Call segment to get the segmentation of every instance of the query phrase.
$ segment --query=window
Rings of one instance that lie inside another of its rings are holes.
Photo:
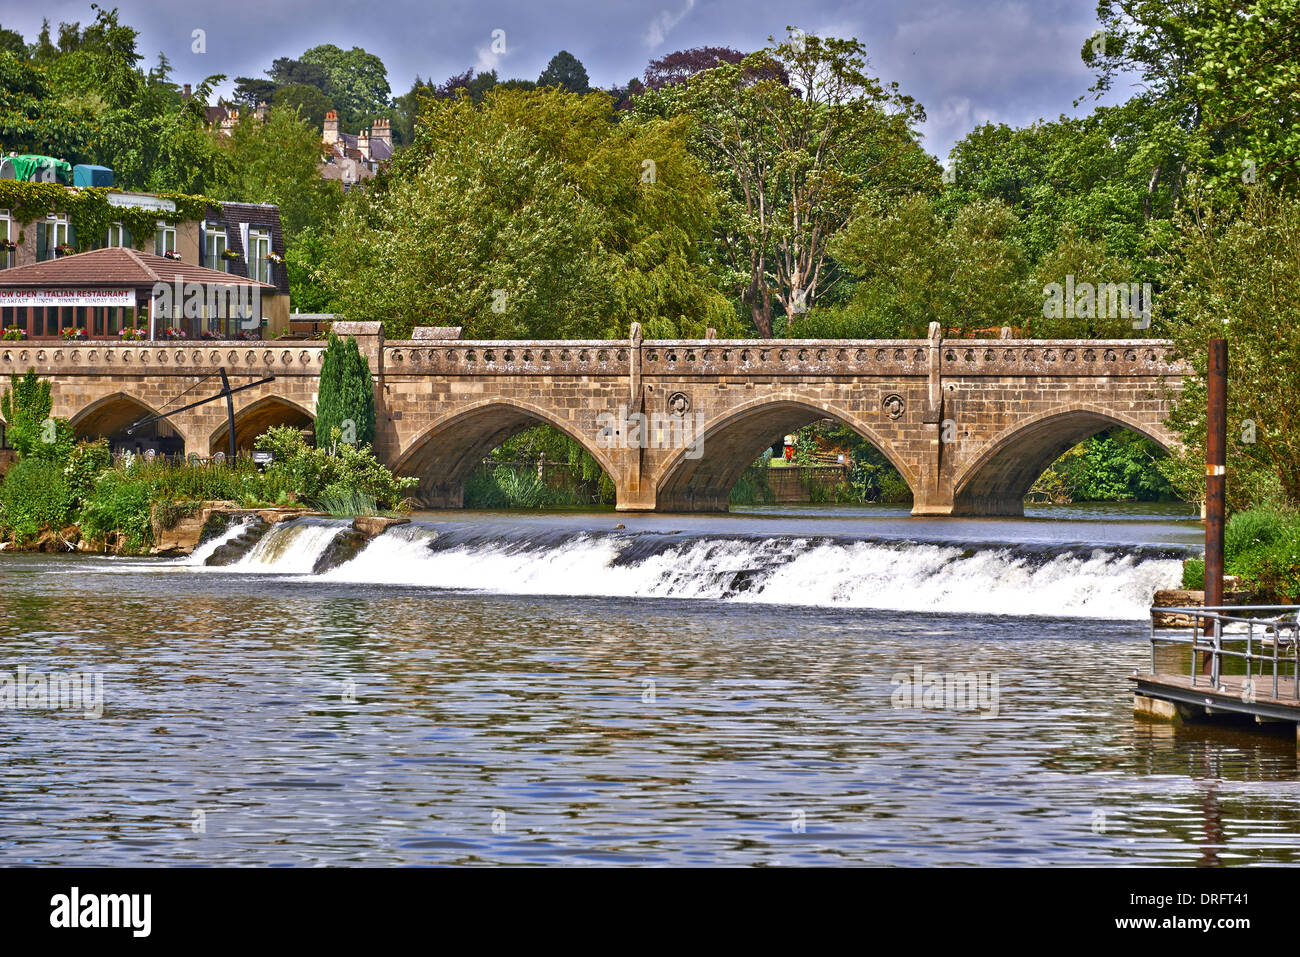
[[[158,221],[155,237],[155,255],[163,256],[176,251],[176,230],[175,226]]]
[[[248,256],[249,270],[249,277],[255,280],[271,284],[271,263],[268,257],[271,251],[271,238],[269,233],[257,231],[250,231]]]
[[[129,247],[133,245],[132,238],[129,230],[120,223],[114,223],[109,226],[107,241],[107,246],[112,247]]]
[[[216,227],[209,225],[206,230],[205,237],[205,264],[208,268],[229,273],[229,261],[224,258],[223,253],[227,247],[227,235],[224,228]]]
[[[71,231],[69,219],[66,215],[51,214],[45,221],[38,223],[38,259],[43,260],[53,259],[60,255],[61,247],[63,252],[71,252]]]
[[[14,264],[16,251],[10,245],[14,240],[12,234],[10,210],[0,210],[0,269],[8,268]]]

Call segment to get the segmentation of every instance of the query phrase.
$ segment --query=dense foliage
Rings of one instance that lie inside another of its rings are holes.
[[[1203,483],[1206,389],[1207,339],[1218,336],[1228,339],[1228,501],[1232,510],[1281,502],[1300,503],[1300,365],[1295,358],[1300,355],[1300,199],[1257,188],[1225,207],[1211,201],[1199,202],[1180,217],[1180,241],[1169,256],[1169,280],[1159,317],[1181,353],[1194,368],[1170,422],[1181,432],[1185,445],[1166,468],[1171,479],[1188,497],[1197,497]]]
[[[1090,502],[1176,501],[1182,497],[1159,469],[1159,465],[1164,459],[1164,453],[1150,440],[1121,428],[1115,428],[1086,440],[1067,452],[1043,473],[1030,490],[1030,499],[1055,503]]]
[[[612,482],[596,460],[582,445],[562,432],[550,426],[534,426],[515,435],[491,452],[486,461],[472,472],[465,482],[464,501],[465,507],[491,509],[510,508],[556,508],[615,504],[615,490]]]
[[[496,89],[477,104],[468,97],[430,101],[421,117],[414,145],[402,152],[380,179],[348,205],[331,240],[331,258],[325,272],[339,308],[352,318],[384,320],[390,336],[400,337],[430,316],[464,328],[466,337],[533,338],[623,336],[637,319],[663,333],[702,335],[708,325],[726,329],[735,318],[710,277],[698,249],[714,210],[708,179],[686,149],[684,121],[650,119],[640,123],[611,124],[609,97],[600,93],[581,96],[559,89],[528,91]]]
[[[350,336],[344,341],[331,332],[322,362],[315,420],[318,445],[330,442],[336,431],[345,445],[368,445],[374,442],[376,424],[372,378],[367,359],[361,355],[355,339]]]
[[[1288,510],[1260,508],[1239,512],[1231,517],[1225,528],[1224,543],[1224,569],[1226,574],[1237,577],[1246,588],[1265,601],[1294,602],[1300,599],[1300,513]],[[1200,558],[1185,562],[1183,584],[1184,588],[1204,588],[1204,562]]]
[[[312,447],[296,427],[273,427],[255,441],[257,449],[273,453],[273,463],[261,470],[244,455],[234,462],[173,461],[125,454],[113,457],[105,440],[75,443],[68,423],[49,419],[49,383],[30,375],[15,379],[0,405],[10,422],[18,421],[20,436],[30,436],[26,420],[42,416],[59,429],[36,428],[36,435],[15,446],[19,457],[0,484],[0,536],[25,545],[45,534],[119,546],[130,553],[145,550],[153,543],[154,525],[205,502],[222,501],[245,507],[300,505],[348,515],[402,510],[418,479],[396,477],[378,461],[369,445],[342,443],[339,429],[333,429],[326,447]],[[57,436],[55,441],[42,441],[42,432]]]

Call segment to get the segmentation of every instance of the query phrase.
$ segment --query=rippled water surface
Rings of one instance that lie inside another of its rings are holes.
[[[395,864],[514,863],[797,864],[1294,863],[1300,859],[1300,786],[1295,735],[1150,723],[1133,717],[1128,674],[1149,661],[1145,622],[1108,617],[1094,586],[1067,596],[1063,578],[1043,578],[1069,544],[1113,542],[1113,551],[1077,559],[1129,589],[1169,574],[1168,550],[1195,543],[1200,528],[1180,514],[1125,510],[1041,514],[1025,521],[913,523],[894,513],[755,513],[710,520],[678,517],[420,515],[449,544],[398,587],[371,580],[379,550],[322,576],[305,574],[301,554],[285,555],[286,571],[195,568],[159,560],[0,554],[0,670],[103,672],[104,715],[0,710],[0,862],[80,864]],[[997,714],[893,707],[897,680],[919,666],[926,672],[984,672],[997,677]],[[954,611],[981,577],[1057,583],[1054,602],[1075,601],[1077,614],[1062,618],[1032,596],[999,614]],[[597,546],[610,550],[610,580],[633,581],[614,596],[575,578],[602,573],[594,551],[548,580],[536,569]],[[818,569],[841,578],[828,599],[748,601],[752,590],[809,589]],[[515,596],[509,579],[442,587],[458,566],[545,583]],[[980,544],[928,565],[903,541]],[[710,570],[723,561],[748,563],[745,591],[723,591]],[[903,610],[917,587],[929,587],[935,608]],[[624,522],[630,542],[581,537]],[[685,535],[642,543],[641,533]],[[815,548],[783,543],[833,538]]]

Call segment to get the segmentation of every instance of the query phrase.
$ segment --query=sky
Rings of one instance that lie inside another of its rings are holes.
[[[122,21],[140,31],[139,48],[150,67],[162,50],[173,64],[175,81],[196,83],[212,73],[261,77],[276,56],[296,56],[314,45],[360,46],[384,60],[394,94],[406,93],[416,75],[440,81],[469,68],[497,70],[499,77],[536,79],[554,53],[564,48],[582,60],[594,86],[607,87],[642,75],[648,61],[677,50],[706,45],[752,51],[792,25],[812,34],[857,37],[866,47],[871,72],[920,101],[928,115],[921,129],[925,148],[942,159],[954,143],[983,122],[1024,126],[1037,119],[1085,113],[1095,105],[1087,91],[1092,79],[1080,58],[1081,47],[1096,28],[1096,0],[1034,0],[1027,2],[965,0],[501,0],[225,0],[200,4],[174,0],[118,0]],[[43,4],[6,5],[0,24],[34,41],[42,19],[87,23],[95,17],[88,0],[44,0]],[[195,30],[204,30],[205,52],[193,52]],[[1122,88],[1101,102],[1118,102],[1132,93]],[[227,82],[217,90],[228,93],[234,84]]]

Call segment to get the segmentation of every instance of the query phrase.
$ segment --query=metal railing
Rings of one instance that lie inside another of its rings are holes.
[[[1194,687],[1200,678],[1206,679],[1211,689],[1219,689],[1223,661],[1227,657],[1245,660],[1246,678],[1266,677],[1266,667],[1271,664],[1273,699],[1279,698],[1279,677],[1291,677],[1293,694],[1300,701],[1300,605],[1240,605],[1235,606],[1152,607],[1150,627],[1151,657],[1151,674],[1157,673],[1156,651],[1159,644],[1190,646],[1190,682]],[[1186,616],[1193,620],[1191,637],[1156,631],[1155,622],[1157,614]],[[1204,655],[1209,657],[1210,670],[1208,675],[1201,673]],[[1254,665],[1260,663],[1257,676]]]

